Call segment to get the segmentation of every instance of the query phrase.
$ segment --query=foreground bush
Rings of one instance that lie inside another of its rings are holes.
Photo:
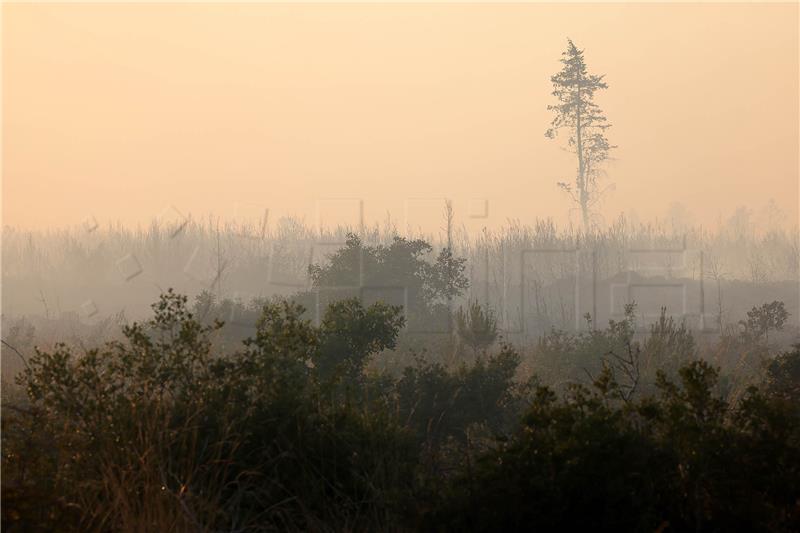
[[[771,379],[763,390],[751,388],[740,405],[731,405],[716,392],[718,372],[702,360],[681,367],[678,382],[673,382],[660,372],[657,383],[660,395],[629,402],[607,368],[591,387],[575,386],[560,400],[549,388],[540,386],[519,430],[456,479],[430,524],[438,530],[504,531],[555,530],[654,531],[797,531],[800,527],[800,405],[794,400],[798,382],[787,392],[786,377],[791,371],[797,379],[800,345],[793,352],[779,357],[770,369]]]
[[[320,329],[299,318],[303,310],[283,301],[265,307],[254,338],[232,357],[214,358],[209,337],[221,325],[201,326],[187,310],[185,298],[169,292],[155,306],[153,320],[124,328],[125,340],[78,356],[63,346],[50,353],[38,352],[22,380],[29,400],[24,417],[8,420],[4,451],[4,526],[47,527],[48,521],[60,520],[59,529],[169,531],[268,528],[300,530],[378,525],[396,521],[386,503],[412,479],[413,452],[404,431],[387,416],[339,395],[324,394],[333,381],[323,382],[314,365],[325,369],[326,377],[340,367],[347,376],[371,354],[390,345],[401,323],[397,310],[377,304],[365,310],[352,301],[331,308]],[[24,499],[27,495],[52,508],[43,513]],[[345,316],[351,330],[338,328],[339,315]],[[332,345],[344,345],[348,350],[334,352]]]
[[[733,400],[720,385],[719,371],[703,361],[675,362],[693,356],[694,344],[686,330],[662,319],[642,345],[632,343],[632,321],[615,322],[574,339],[554,333],[542,343],[550,357],[591,360],[594,378],[590,385],[569,384],[563,394],[516,376],[521,359],[510,345],[453,368],[420,360],[397,377],[376,373],[369,364],[379,353],[393,348],[403,323],[399,309],[378,303],[365,308],[357,299],[331,303],[316,327],[304,318],[304,308],[284,300],[264,304],[253,335],[234,351],[216,352],[212,340],[223,325],[198,321],[188,309],[185,298],[168,291],[155,306],[152,320],[124,328],[124,340],[78,355],[63,345],[52,351],[37,351],[20,380],[25,398],[3,398],[3,528],[9,531],[376,531],[417,530],[446,531],[597,530],[620,531],[791,531],[800,529],[800,346],[769,361],[763,383]],[[668,362],[651,383],[639,383],[639,356]]]

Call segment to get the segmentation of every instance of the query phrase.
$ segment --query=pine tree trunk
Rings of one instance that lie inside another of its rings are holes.
[[[577,186],[583,224],[585,233],[589,231],[589,200],[585,177],[585,167],[582,138],[583,130],[581,111],[581,95],[579,86],[577,95],[576,118],[576,148],[578,160],[578,167]]]

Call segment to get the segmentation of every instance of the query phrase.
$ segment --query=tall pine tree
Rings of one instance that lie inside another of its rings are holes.
[[[602,165],[608,158],[609,151],[615,147],[610,144],[604,133],[610,126],[603,112],[594,101],[594,95],[597,90],[607,88],[603,75],[592,75],[588,73],[582,50],[578,49],[570,39],[568,45],[561,60],[563,69],[551,77],[554,89],[552,93],[558,100],[557,104],[548,106],[548,110],[553,111],[555,115],[550,127],[545,134],[547,138],[554,138],[559,130],[564,129],[568,131],[568,149],[576,154],[578,166],[574,184],[565,182],[558,183],[579,206],[585,230],[589,231],[591,224],[591,210],[603,192],[597,187]]]

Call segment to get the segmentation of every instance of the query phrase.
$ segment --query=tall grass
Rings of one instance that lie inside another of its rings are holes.
[[[323,262],[345,242],[348,232],[358,233],[366,244],[388,244],[397,236],[424,239],[434,245],[434,254],[449,242],[456,256],[466,257],[470,289],[456,305],[475,298],[497,310],[498,323],[509,336],[531,341],[551,327],[581,329],[584,313],[592,313],[600,323],[621,314],[624,302],[641,297],[624,289],[642,280],[684,283],[689,293],[687,309],[656,294],[648,314],[656,317],[661,306],[666,304],[670,313],[692,313],[694,322],[704,308],[704,327],[733,322],[751,306],[775,299],[784,300],[795,318],[800,314],[800,297],[795,289],[800,278],[800,235],[797,228],[759,231],[737,219],[714,230],[701,227],[678,228],[665,224],[640,224],[621,217],[605,228],[587,234],[571,226],[560,227],[549,219],[541,219],[528,226],[512,220],[499,229],[470,232],[463,223],[432,233],[417,232],[404,234],[390,221],[365,227],[316,228],[297,219],[284,218],[269,226],[209,219],[187,219],[184,223],[154,222],[146,228],[130,228],[118,224],[95,228],[87,226],[39,231],[25,231],[9,227],[3,229],[2,271],[4,319],[35,314],[46,318],[62,318],[65,313],[94,324],[107,317],[140,318],[159,294],[170,287],[192,296],[208,290],[218,298],[244,301],[277,294],[288,295],[309,288],[308,265]]]

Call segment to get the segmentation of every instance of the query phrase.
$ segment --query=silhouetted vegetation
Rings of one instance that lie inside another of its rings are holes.
[[[309,267],[310,286],[287,296],[229,299],[205,289],[193,301],[170,290],[160,296],[147,320],[127,323],[121,315],[86,327],[78,320],[50,333],[63,339],[37,348],[37,323],[23,319],[12,324],[4,340],[4,355],[12,348],[21,364],[16,386],[7,382],[3,391],[3,527],[9,530],[185,531],[564,530],[589,529],[627,531],[795,530],[800,524],[800,344],[783,353],[770,334],[785,328],[789,315],[782,300],[753,307],[739,325],[730,324],[712,341],[699,342],[686,322],[669,315],[665,307],[644,329],[633,301],[602,326],[587,312],[579,329],[551,326],[532,343],[510,343],[491,304],[464,297],[469,286],[465,262],[445,247],[436,254],[426,241],[395,238],[388,244],[371,245],[350,234],[345,244]]]
[[[369,362],[394,345],[403,325],[401,309],[377,302],[365,307],[357,298],[331,303],[315,327],[298,304],[281,298],[263,304],[253,336],[225,355],[215,352],[213,338],[222,323],[202,324],[190,311],[185,297],[167,291],[153,307],[152,319],[124,327],[123,338],[79,355],[65,345],[36,353],[19,379],[25,396],[3,399],[3,525],[8,531],[56,528],[63,530],[480,530],[490,531],[590,529],[613,530],[795,530],[800,524],[800,346],[766,361],[762,378],[737,399],[723,391],[718,368],[696,358],[692,334],[663,315],[641,343],[633,340],[633,307],[629,306],[626,319],[576,335],[555,330],[540,340],[540,353],[574,366],[593,361],[596,372],[590,383],[569,383],[559,393],[536,377],[520,377],[520,355],[508,344],[451,368],[419,358],[398,376],[370,370]],[[669,370],[642,371],[646,359],[666,362]]]
[[[568,38],[558,71],[551,76],[549,139],[560,138],[571,162],[565,178],[555,178],[573,207],[565,225],[537,217],[547,199],[522,181],[551,180],[558,161],[532,166],[524,148],[531,136],[519,119],[536,111],[518,106],[528,68],[510,55],[486,71],[464,45],[475,38],[488,58],[498,50],[534,48],[484,22],[481,12],[458,18],[456,35],[442,34],[439,13],[422,24],[403,9],[403,19],[435,39],[408,48],[401,33],[382,35],[375,23],[392,18],[346,14],[331,25],[313,16],[288,17],[284,31],[259,44],[244,25],[233,49],[203,43],[224,33],[192,32],[128,48],[123,55],[104,50],[87,62],[79,58],[113,33],[106,13],[86,23],[64,12],[43,26],[65,45],[65,61],[50,61],[40,38],[22,47],[9,63],[22,65],[32,80],[57,79],[63,73],[99,86],[105,96],[86,114],[89,130],[58,127],[59,103],[91,101],[85,86],[9,91],[9,101],[24,104],[8,123],[26,134],[8,151],[19,183],[9,189],[73,194],[42,204],[33,215],[16,208],[16,220],[39,225],[92,208],[107,217],[113,182],[97,181],[97,169],[132,183],[130,201],[144,205],[154,198],[213,210],[228,201],[275,193],[275,179],[297,179],[290,189],[317,197],[315,223],[274,213],[297,213],[297,205],[280,192],[269,197],[270,207],[238,202],[233,218],[196,218],[169,206],[149,226],[132,229],[88,214],[82,227],[31,231],[5,226],[2,231],[2,528],[10,532],[800,532],[800,228],[770,199],[760,212],[728,205],[732,212],[711,229],[695,223],[692,213],[679,201],[662,213],[646,213],[644,223],[635,209],[653,210],[658,198],[603,220],[604,183],[616,146],[599,96],[608,88],[605,75],[593,74],[581,49]],[[707,53],[717,70],[666,61],[634,43],[614,77],[649,64],[689,67],[687,80],[702,89],[678,98],[639,86],[637,112],[619,114],[652,127],[619,136],[649,149],[626,164],[625,174],[661,196],[733,169],[729,199],[754,192],[743,183],[755,167],[768,185],[786,185],[785,127],[793,107],[770,106],[735,127],[750,87],[739,82],[725,99],[706,82],[724,71],[747,73],[762,84],[776,68],[736,69],[736,61]],[[158,178],[191,169],[182,186],[155,190],[135,173],[154,166]],[[710,183],[682,195],[705,211],[696,220],[710,221],[727,202],[703,201]],[[383,198],[366,212],[387,209],[385,223],[365,222],[367,197],[385,172]],[[321,30],[324,45],[342,41],[347,52],[319,53],[296,29]],[[438,221],[419,207],[433,198],[398,197],[403,188],[416,194],[446,194]],[[228,67],[218,77],[195,77],[201,59]],[[149,132],[142,109],[180,125]],[[200,112],[222,103],[197,136],[191,128]],[[165,70],[142,59],[156,51],[181,68]],[[180,103],[166,87],[204,86]],[[218,169],[238,178],[212,188],[205,181]],[[444,178],[434,188],[406,182],[410,169],[424,179]],[[185,147],[212,150],[211,158],[182,158]],[[454,160],[477,146],[483,152],[474,165]],[[760,123],[774,137],[748,143]],[[395,121],[392,113],[416,112],[425,120]],[[729,161],[715,161],[721,146],[740,153]],[[496,210],[488,196],[519,197]],[[93,122],[126,101],[132,110]],[[338,22],[371,28],[367,35],[354,34]],[[243,62],[230,52],[245,43],[250,51]],[[654,168],[671,181],[645,183]],[[403,228],[396,225],[396,207],[405,199]],[[133,131],[135,143],[103,135]],[[128,45],[137,25],[128,26],[119,42]],[[363,42],[391,45],[362,54]],[[265,187],[253,177],[266,170],[273,175]],[[353,172],[340,191],[330,181]],[[703,129],[684,139],[681,124]],[[132,153],[145,157],[140,165],[125,166]],[[529,225],[504,217],[520,212]],[[52,128],[34,127],[46,116]]]
[[[592,209],[602,195],[603,190],[598,186],[598,180],[603,171],[602,166],[609,157],[609,152],[616,147],[611,145],[606,136],[606,130],[611,126],[602,110],[594,100],[594,92],[608,88],[603,75],[593,75],[588,72],[583,50],[578,49],[572,40],[568,39],[566,51],[562,53],[562,69],[550,78],[553,84],[553,96],[557,97],[558,104],[548,106],[555,116],[545,134],[549,138],[554,138],[560,129],[567,129],[567,148],[577,156],[577,172],[574,184],[561,181],[558,185],[569,194],[573,202],[579,207],[584,228],[588,230],[591,226]]]

